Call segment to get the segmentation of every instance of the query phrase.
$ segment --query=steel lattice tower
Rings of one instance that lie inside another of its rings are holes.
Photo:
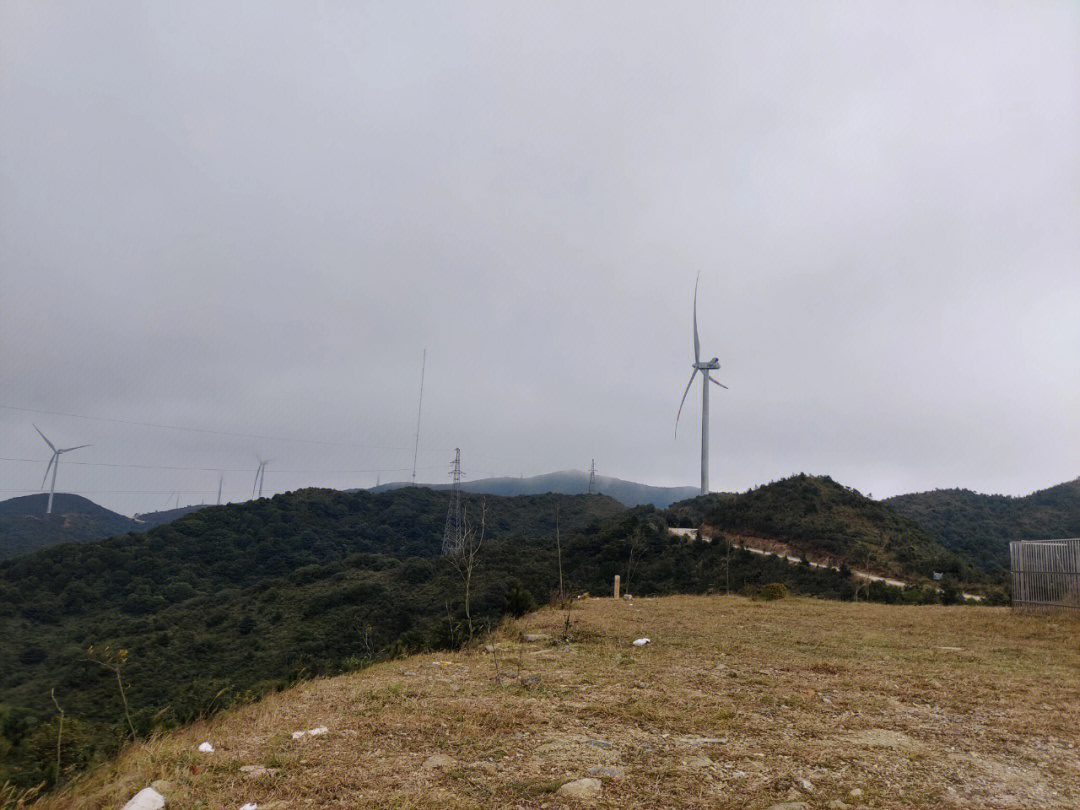
[[[462,540],[462,519],[460,482],[464,474],[461,469],[460,456],[460,449],[455,447],[455,458],[451,465],[452,487],[451,496],[442,543],[442,554],[452,553],[460,548]]]

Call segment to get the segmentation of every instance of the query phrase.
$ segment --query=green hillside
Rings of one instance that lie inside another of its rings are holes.
[[[703,523],[719,531],[782,541],[796,552],[911,581],[926,581],[936,572],[942,572],[963,583],[978,583],[987,580],[987,575],[971,560],[946,548],[935,535],[885,504],[869,499],[853,489],[842,486],[829,478],[802,474],[737,494],[709,494],[673,505],[667,512],[673,525],[696,525]]]
[[[379,494],[307,490],[243,504],[205,508],[160,528],[90,544],[59,546],[0,563],[0,659],[15,663],[0,670],[0,776],[26,785],[54,777],[47,763],[55,761],[55,710],[48,695],[53,688],[66,713],[64,762],[80,768],[114,751],[123,739],[125,726],[114,674],[87,659],[108,648],[128,651],[123,674],[135,727],[143,734],[258,695],[313,674],[337,672],[395,652],[454,646],[465,635],[461,580],[439,552],[449,495],[421,487]],[[547,600],[559,585],[554,512],[559,504],[565,582],[574,591],[608,592],[615,573],[634,594],[697,592],[783,582],[797,592],[848,598],[851,589],[840,575],[737,551],[727,561],[724,543],[689,543],[670,535],[660,514],[650,507],[627,509],[605,496],[487,496],[487,535],[479,560],[473,591],[473,617],[479,626]],[[469,495],[465,501],[472,520],[479,514],[481,498]]]
[[[31,552],[57,544],[92,541],[139,529],[139,524],[129,518],[111,511],[81,496],[67,493],[57,493],[54,498],[52,515],[45,515],[48,495],[43,493],[13,498],[0,502],[0,560]]]
[[[886,503],[898,512],[939,536],[947,547],[971,560],[987,571],[1002,575],[1008,568],[1008,544],[1011,540],[1080,537],[1080,478],[1022,497],[980,494],[964,489],[949,489],[904,495],[886,499]]]

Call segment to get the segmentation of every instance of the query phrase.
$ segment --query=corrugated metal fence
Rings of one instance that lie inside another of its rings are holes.
[[[1037,609],[1060,609],[1080,611],[1080,539],[1038,541],[1012,541],[1010,545],[1012,600],[1015,607]]]

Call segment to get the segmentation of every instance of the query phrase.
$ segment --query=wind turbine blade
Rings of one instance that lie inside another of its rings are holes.
[[[700,272],[695,282],[693,314],[694,342],[694,353],[695,363],[700,362],[700,346],[697,319],[697,308],[696,304],[697,298],[698,285],[700,278]]]
[[[684,405],[691,386],[699,370],[695,369],[692,373],[690,380],[684,392],[684,394],[678,410],[675,428],[675,434],[677,437],[677,428],[682,408]]]
[[[74,447],[61,449],[56,452],[63,453],[68,452],[79,449],[92,446],[91,444],[87,444],[83,445]]]
[[[36,425],[33,425],[35,429],[51,449],[55,452],[56,448],[40,430]]]
[[[708,377],[709,382],[711,382],[726,390],[729,390],[727,386],[721,383],[714,379],[710,377]]]
[[[55,451],[48,464],[42,481],[41,488],[43,489],[45,481],[47,480],[50,471],[57,458],[57,454]]]

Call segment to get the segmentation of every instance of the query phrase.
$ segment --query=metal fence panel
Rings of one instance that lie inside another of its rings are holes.
[[[1080,611],[1080,539],[1039,541],[1014,541],[1010,543],[1010,558],[1012,597],[1014,607],[1031,609]]]

